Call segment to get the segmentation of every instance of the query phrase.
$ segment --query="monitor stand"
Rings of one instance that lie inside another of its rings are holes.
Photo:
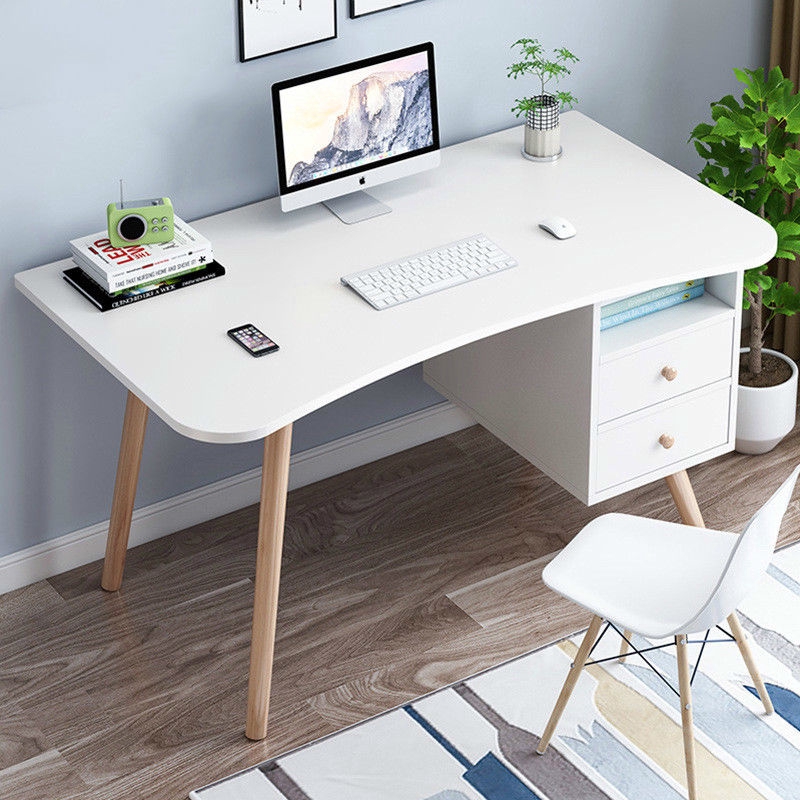
[[[391,212],[391,208],[362,190],[327,200],[322,203],[345,224],[353,224]]]

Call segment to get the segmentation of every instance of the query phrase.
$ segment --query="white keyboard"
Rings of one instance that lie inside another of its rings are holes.
[[[480,234],[415,255],[342,277],[341,282],[352,289],[376,309],[381,310],[463,283],[483,277],[517,265],[517,261],[511,257],[484,235]]]

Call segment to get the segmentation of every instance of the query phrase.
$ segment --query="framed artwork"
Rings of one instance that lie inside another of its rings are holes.
[[[239,0],[240,61],[246,61],[335,38],[337,34],[336,0]]]
[[[357,18],[388,9],[406,5],[422,1],[420,0],[350,0],[350,18]]]

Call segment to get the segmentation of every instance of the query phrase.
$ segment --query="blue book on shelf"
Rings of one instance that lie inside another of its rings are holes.
[[[643,293],[628,297],[602,306],[601,311],[601,319],[614,316],[635,307],[641,306],[670,295],[684,292],[704,283],[704,278],[696,280],[690,280],[656,288]]]
[[[601,331],[658,311],[683,303],[700,296],[704,293],[704,282],[699,282],[685,291],[680,291],[651,301],[644,304],[635,306],[608,317],[602,318],[600,327]]]

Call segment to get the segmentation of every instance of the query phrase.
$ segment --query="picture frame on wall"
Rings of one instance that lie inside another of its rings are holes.
[[[421,0],[350,0],[350,17],[354,19],[389,9],[407,5],[423,1]]]
[[[336,0],[239,0],[239,27],[240,61],[244,62],[332,39],[337,38],[337,23]]]

